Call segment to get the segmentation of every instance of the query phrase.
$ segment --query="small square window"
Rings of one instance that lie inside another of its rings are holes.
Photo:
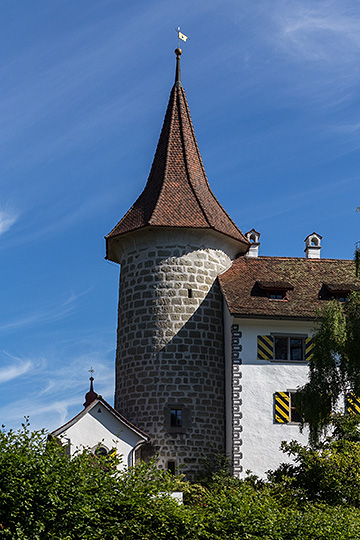
[[[173,427],[182,427],[182,409],[171,409],[170,412],[170,426]]]
[[[304,346],[305,338],[301,337],[291,336],[274,336],[274,359],[282,361],[296,361],[300,362],[305,360],[305,348]]]

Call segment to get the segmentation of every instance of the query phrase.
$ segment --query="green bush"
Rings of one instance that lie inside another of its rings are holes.
[[[348,491],[358,469],[358,444],[350,434],[347,438],[342,435],[330,443],[332,455],[328,454],[326,448],[314,458],[305,447],[304,451],[296,449],[298,461],[291,472],[279,469],[268,483],[252,477],[245,481],[233,478],[221,468],[207,478],[206,486],[186,483],[181,476],[171,476],[167,472],[158,470],[155,463],[141,464],[123,472],[118,472],[114,463],[109,463],[106,458],[83,452],[70,461],[56,441],[48,441],[45,432],[30,432],[27,422],[19,432],[0,431],[0,538],[28,540],[232,540],[264,539],[269,540],[313,540],[320,539],[353,540],[360,539],[360,513],[355,492]],[[166,494],[179,490],[184,492],[184,504],[180,505]],[[346,486],[341,486],[347,466],[351,466],[353,475]],[[319,471],[313,493],[307,487],[315,471]],[[329,499],[330,492],[335,492],[338,498]]]

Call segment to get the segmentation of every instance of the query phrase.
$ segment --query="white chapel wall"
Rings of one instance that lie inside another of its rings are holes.
[[[73,456],[77,451],[81,452],[84,448],[93,449],[96,445],[100,444],[109,450],[116,448],[117,457],[123,456],[119,469],[123,469],[133,464],[133,451],[136,446],[142,439],[138,436],[124,424],[123,424],[100,403],[82,417],[65,431],[60,437],[64,445],[70,444],[70,455]]]

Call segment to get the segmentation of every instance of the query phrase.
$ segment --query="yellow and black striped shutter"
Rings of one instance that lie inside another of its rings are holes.
[[[356,397],[355,394],[351,393],[346,395],[346,414],[355,414],[359,415],[360,413],[360,398]]]
[[[271,360],[274,358],[273,349],[273,336],[263,335],[258,335],[257,342],[257,359],[262,360]]]
[[[275,392],[274,407],[274,415],[275,423],[288,423],[290,419],[290,397],[288,392]]]
[[[313,357],[314,341],[312,337],[309,337],[305,339],[305,359],[306,361],[310,361],[312,358]]]

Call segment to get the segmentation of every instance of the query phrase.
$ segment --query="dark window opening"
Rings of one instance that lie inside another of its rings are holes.
[[[170,426],[173,427],[182,427],[182,409],[171,409],[170,412]]]
[[[296,409],[296,392],[290,392],[290,402],[289,421],[295,423],[300,423],[301,419],[299,414]]]
[[[98,447],[97,447],[95,451],[95,455],[100,456],[107,456],[108,452],[107,449],[102,446]]]
[[[271,299],[281,299],[281,300],[286,298],[286,291],[270,291],[268,294],[268,298]]]
[[[193,292],[191,288],[189,289],[188,290],[188,298],[192,298],[193,296]]]
[[[274,337],[275,360],[280,360],[287,361],[285,360],[296,361],[304,361],[304,338],[288,337]]]
[[[167,465],[167,469],[170,474],[174,475],[176,471],[176,465],[175,461],[168,461]]]

